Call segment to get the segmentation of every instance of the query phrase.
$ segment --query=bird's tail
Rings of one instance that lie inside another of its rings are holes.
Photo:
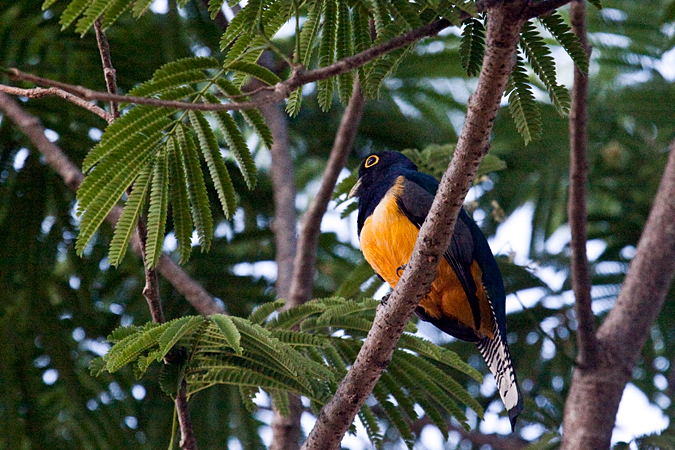
[[[508,346],[500,331],[493,313],[492,320],[492,329],[494,338],[485,337],[477,342],[476,344],[487,365],[494,376],[501,398],[508,412],[512,427],[514,430],[517,417],[523,409],[523,401],[521,393],[517,383],[516,376]]]

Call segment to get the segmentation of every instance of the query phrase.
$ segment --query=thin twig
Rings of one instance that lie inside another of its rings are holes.
[[[47,88],[43,88],[39,87],[30,89],[24,89],[0,84],[0,91],[8,94],[31,98],[41,98],[51,96],[60,97],[76,105],[86,109],[92,112],[105,120],[109,123],[112,119],[112,115],[101,108],[75,95],[58,88],[53,87]]]
[[[146,249],[147,231],[145,216],[141,215],[138,220],[136,230],[141,246],[141,257],[143,261],[145,274],[145,286],[142,293],[148,304],[153,322],[158,323],[164,323],[165,319],[162,308],[157,272],[155,268],[150,268],[147,263],[147,253]],[[180,446],[182,450],[197,450],[196,440],[190,419],[186,391],[186,383],[183,379],[175,400],[175,405],[178,417],[181,434]],[[95,23],[97,42],[102,61],[107,89],[110,94],[117,94],[116,73],[112,62],[107,39],[101,27],[101,22],[98,18]],[[111,113],[113,117],[112,123],[119,115],[116,101],[111,101]],[[168,364],[167,357],[163,361]]]
[[[95,32],[98,46],[102,62],[102,66],[104,71],[104,76],[108,92],[112,94],[117,94],[116,71],[113,66],[107,37],[102,29],[101,20],[99,17],[94,24]],[[108,121],[110,123],[119,117],[118,104],[114,101],[110,101],[112,120]]]
[[[326,210],[339,175],[344,166],[355,139],[362,114],[364,101],[359,82],[356,76],[351,98],[341,120],[319,190],[303,218],[294,265],[295,269],[288,300],[285,308],[300,305],[310,300],[312,295],[318,240],[321,222]]]
[[[559,8],[571,2],[573,0],[544,0],[540,1],[531,1],[529,5],[525,14],[528,19],[544,15],[549,14]]]
[[[581,369],[594,368],[598,361],[598,344],[596,335],[595,318],[592,308],[590,273],[586,249],[587,236],[586,227],[587,214],[586,207],[586,188],[588,177],[587,142],[587,101],[588,77],[575,66],[571,108],[569,115],[570,155],[570,174],[568,216],[571,233],[571,267],[572,287],[575,294],[575,309],[577,322],[578,362]],[[585,0],[573,0],[570,7],[570,15],[572,28],[590,57],[590,50],[587,46],[586,33],[586,19]]]
[[[58,88],[76,95],[86,100],[111,101],[171,108],[183,110],[215,111],[238,110],[257,108],[263,105],[278,102],[288,97],[296,89],[305,84],[325,79],[348,72],[362,66],[378,57],[397,49],[410,45],[422,38],[435,35],[452,24],[447,19],[441,19],[408,32],[353,56],[345,58],[331,65],[318,69],[307,71],[301,66],[295,67],[290,78],[273,86],[266,87],[259,95],[257,99],[252,101],[217,104],[195,103],[179,101],[171,101],[152,98],[129,96],[122,96],[108,93],[100,92],[86,88],[52,80],[26,73],[14,68],[4,71],[11,79],[16,80],[30,81],[36,84]]]
[[[498,2],[488,10],[485,55],[476,90],[469,100],[467,116],[451,163],[442,180],[426,221],[420,230],[412,256],[402,277],[385,305],[378,308],[372,327],[355,361],[339,386],[335,395],[323,408],[311,433],[303,446],[303,450],[318,449],[332,450],[338,447],[344,434],[353,421],[356,414],[371,392],[375,384],[390,361],[395,347],[410,317],[420,301],[430,288],[443,253],[447,249],[460,208],[475,176],[478,165],[487,152],[490,134],[509,75],[513,67],[517,45],[524,22],[524,1]]]

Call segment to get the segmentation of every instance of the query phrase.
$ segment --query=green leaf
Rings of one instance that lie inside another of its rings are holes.
[[[336,57],[338,61],[355,53],[354,50],[352,22],[353,22],[349,9],[345,2],[338,2],[338,25],[336,33]],[[353,86],[353,80],[354,76],[353,72],[348,72],[337,76],[339,97],[342,103],[347,104],[352,94]]]
[[[127,114],[122,116],[107,128],[100,141],[87,155],[82,164],[82,172],[87,172],[103,158],[107,155],[111,155],[119,149],[127,148],[132,149],[138,147],[140,143],[146,140],[148,135],[160,131],[170,123],[167,117],[172,111],[166,108],[158,108],[146,106],[133,107]]]
[[[549,94],[551,100],[561,115],[565,115],[569,112],[570,102],[570,97],[566,88],[557,84],[556,75],[555,62],[548,47],[532,22],[529,22],[525,24],[521,33],[520,45],[534,71],[545,86]]]
[[[240,344],[241,338],[239,331],[232,320],[227,315],[221,314],[215,314],[209,317],[219,328],[229,345],[234,349],[237,354],[242,355],[242,348]]]
[[[319,53],[319,67],[325,67],[330,65],[335,62],[336,52],[336,34],[338,22],[338,12],[336,0],[324,0],[323,5],[323,23],[321,35],[321,41]],[[319,105],[324,112],[331,108],[334,85],[333,78],[317,81],[318,99]]]
[[[257,64],[241,61],[236,61],[228,64],[223,68],[247,75],[249,75],[265,83],[270,86],[273,86],[282,81],[278,76],[268,69]]]
[[[208,122],[202,113],[198,111],[189,111],[190,121],[199,139],[200,147],[208,166],[212,179],[220,200],[222,208],[226,218],[230,219],[234,213],[236,206],[236,198],[234,188],[224,162],[214,134]]]
[[[208,12],[209,10],[211,20],[214,20],[218,14],[221,10],[223,5],[225,2],[225,0],[209,0],[208,5]]]
[[[253,189],[256,184],[257,169],[254,162],[245,140],[234,119],[227,111],[215,111],[212,114],[218,123],[222,131],[230,152],[237,162],[241,172],[249,189]],[[218,98],[210,94],[205,94],[206,99],[212,103],[219,103]]]
[[[167,152],[169,172],[169,184],[170,188],[169,193],[171,200],[172,214],[174,233],[177,241],[181,264],[187,261],[191,252],[191,240],[193,228],[193,224],[191,216],[187,182],[183,156],[180,151],[180,147],[177,143],[176,137],[172,136],[167,142]]]
[[[125,255],[130,240],[142,211],[144,207],[149,185],[150,175],[152,172],[153,164],[147,164],[134,183],[133,189],[124,207],[124,209],[116,225],[108,256],[109,262],[112,266],[118,266]]]
[[[477,76],[480,72],[482,66],[485,42],[485,29],[482,22],[476,18],[469,18],[464,23],[464,27],[462,31],[462,37],[460,47],[460,53],[463,66],[469,76]]]
[[[158,341],[159,349],[155,358],[158,363],[166,356],[181,339],[185,338],[189,339],[192,335],[204,322],[204,317],[200,316],[187,316],[168,322],[169,325],[165,328]]]
[[[263,141],[266,147],[270,148],[273,144],[273,137],[270,130],[267,126],[261,113],[257,109],[241,110],[240,112],[246,121],[255,131]],[[214,81],[216,85],[225,95],[233,97],[236,96],[243,101],[248,100],[248,97],[242,95],[242,91],[229,81],[223,78],[219,78]]]
[[[577,67],[582,73],[587,74],[588,72],[589,61],[588,56],[575,33],[571,29],[564,21],[562,17],[558,12],[554,11],[548,15],[542,16],[538,18],[541,24],[550,32],[572,59]]]
[[[77,194],[80,207],[80,231],[76,244],[77,252],[81,255],[86,245],[112,208],[140,173],[156,151],[158,142],[163,138],[164,133],[160,131],[151,135],[136,148],[132,148],[120,155],[114,154],[96,166],[84,180]]]
[[[168,178],[168,164],[166,151],[163,150],[156,156],[153,171],[150,198],[150,202],[147,221],[147,238],[145,252],[145,264],[150,269],[154,269],[161,255],[165,233],[165,226],[167,218],[169,181]]]
[[[45,0],[42,5],[41,9],[44,11],[46,10],[59,0]]]
[[[196,147],[191,135],[186,133],[181,123],[176,127],[176,133],[185,171],[192,217],[197,233],[202,251],[208,251],[212,242],[213,232],[213,221],[206,187],[200,165],[200,162]]]
[[[69,27],[85,10],[87,7],[93,0],[72,0],[68,5],[61,15],[59,21],[62,31]],[[44,3],[43,6],[44,9]]]
[[[92,0],[83,15],[78,21],[76,25],[75,32],[81,34],[81,38],[91,28],[96,20],[107,10],[110,5],[110,0]]]
[[[541,123],[540,114],[533,94],[527,82],[528,80],[523,61],[518,56],[518,60],[507,85],[506,92],[509,102],[509,110],[514,120],[517,129],[523,138],[526,145],[527,144],[541,135]]]
[[[133,14],[135,18],[138,18],[145,13],[150,6],[153,2],[155,0],[137,0],[133,8]]]
[[[259,306],[249,315],[248,320],[255,324],[261,324],[275,311],[282,307],[286,303],[286,299],[280,299],[275,301],[263,304]]]
[[[104,30],[111,26],[120,16],[130,8],[132,3],[136,0],[116,0],[106,9],[105,14],[102,19],[102,27]]]

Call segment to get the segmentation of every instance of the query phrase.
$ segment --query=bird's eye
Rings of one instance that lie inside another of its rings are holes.
[[[373,166],[379,162],[379,157],[375,155],[370,155],[366,160],[364,168],[369,168]]]

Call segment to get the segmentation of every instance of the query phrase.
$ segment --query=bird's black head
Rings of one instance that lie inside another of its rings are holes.
[[[357,182],[349,193],[349,197],[359,197],[358,231],[360,232],[366,218],[371,215],[378,204],[394,184],[399,176],[409,172],[413,172],[418,170],[416,165],[400,152],[385,151],[369,155],[361,164],[358,173],[359,177]]]
[[[398,176],[407,171],[418,171],[417,166],[409,159],[401,153],[390,151],[379,152],[372,154],[365,158],[359,167],[358,174],[358,181],[350,193],[350,197],[362,197],[369,191],[374,188],[378,190],[383,190],[382,195],[392,186]]]

